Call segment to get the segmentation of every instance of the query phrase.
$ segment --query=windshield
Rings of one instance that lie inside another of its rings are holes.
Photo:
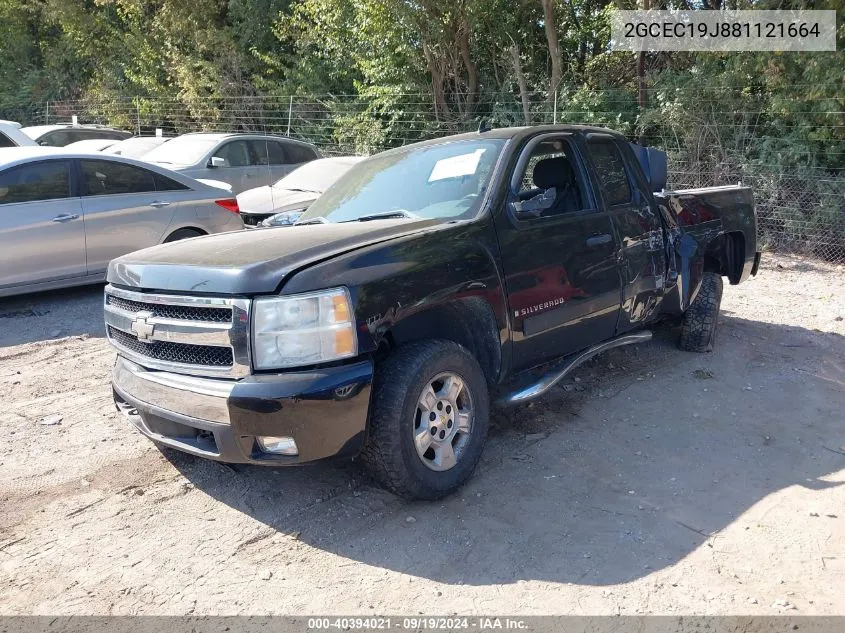
[[[394,217],[421,217],[431,219],[449,219],[470,218],[476,214],[489,184],[494,166],[505,141],[498,139],[447,142],[377,155],[354,166],[309,207],[297,223],[320,218],[333,222],[353,221],[362,218],[392,213]]]
[[[342,161],[333,159],[320,159],[312,161],[298,168],[275,183],[274,187],[282,189],[306,191],[318,193],[322,193],[327,189],[359,161],[364,159],[351,157]]]
[[[187,135],[172,139],[144,155],[145,161],[165,164],[192,165],[196,163],[201,159],[214,147],[218,144],[219,139],[202,136],[191,136]]]

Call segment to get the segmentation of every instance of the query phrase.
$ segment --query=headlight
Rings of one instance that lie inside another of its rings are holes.
[[[256,369],[286,368],[320,363],[355,356],[357,352],[357,340],[349,293],[344,287],[312,293],[278,297],[257,298],[253,305],[253,362]]]
[[[306,208],[296,209],[296,210],[278,213],[264,219],[260,224],[265,227],[280,226],[288,226],[293,225],[300,216],[305,212]]]

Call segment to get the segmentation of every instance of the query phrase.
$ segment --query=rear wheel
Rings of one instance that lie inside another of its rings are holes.
[[[682,350],[697,352],[707,352],[712,351],[715,339],[723,289],[723,279],[718,273],[704,273],[698,294],[683,316],[681,334],[679,345]]]
[[[380,365],[377,371],[369,438],[362,456],[369,470],[378,482],[398,495],[412,499],[436,499],[454,492],[470,477],[481,456],[489,424],[489,398],[485,376],[474,357],[464,348],[452,342],[433,340],[413,343],[398,349]]]
[[[164,243],[168,243],[173,242],[184,239],[200,236],[206,234],[198,230],[185,228],[177,230],[168,236],[164,241]]]

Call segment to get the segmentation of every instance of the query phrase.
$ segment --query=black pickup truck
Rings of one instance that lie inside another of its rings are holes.
[[[297,464],[338,456],[360,456],[378,481],[399,495],[432,500],[454,491],[471,475],[483,450],[492,400],[513,404],[541,395],[578,364],[606,349],[650,339],[649,326],[666,317],[681,318],[680,347],[698,352],[712,349],[724,278],[736,285],[756,273],[759,262],[752,191],[740,186],[665,192],[666,154],[628,143],[620,134],[605,129],[579,126],[545,126],[491,130],[437,139],[377,154],[353,167],[292,226],[201,237],[139,251],[111,262],[104,303],[108,338],[119,352],[112,382],[116,404],[141,432],[160,444],[210,459],[275,466]]]

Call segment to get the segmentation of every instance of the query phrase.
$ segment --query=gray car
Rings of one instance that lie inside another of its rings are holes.
[[[35,146],[4,149],[0,154],[0,297],[102,281],[108,264],[114,258],[139,249],[179,239],[243,228],[235,199],[229,191],[200,182],[160,167],[125,158]]]
[[[177,171],[194,178],[208,178],[228,183],[235,194],[257,187],[271,184],[300,165],[320,157],[318,150],[310,144],[286,138],[267,135],[252,134],[192,133],[177,137],[143,155],[143,160]]]

